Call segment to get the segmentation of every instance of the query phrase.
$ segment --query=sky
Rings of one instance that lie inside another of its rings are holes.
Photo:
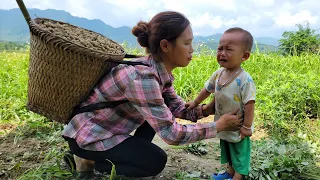
[[[227,29],[233,27],[241,27],[251,32],[254,37],[268,37],[281,38],[283,31],[293,31],[297,30],[296,24],[304,24],[308,21],[312,29],[320,29],[320,2],[317,0],[23,0],[27,8],[50,9],[64,10],[74,16],[83,17],[89,19],[100,19],[105,23],[114,27],[128,26],[132,28],[139,20],[148,21],[157,13],[168,10],[178,11],[184,14],[191,22],[194,35],[207,36],[217,33],[222,33]],[[6,9],[19,8],[15,0],[0,0],[0,9]]]

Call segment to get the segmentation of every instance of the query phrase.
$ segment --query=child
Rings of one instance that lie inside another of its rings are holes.
[[[217,180],[228,179],[239,180],[243,179],[245,175],[248,175],[250,166],[250,152],[251,148],[250,137],[252,134],[252,129],[254,113],[255,93],[255,85],[250,75],[241,68],[241,63],[248,59],[250,57],[250,53],[253,43],[253,36],[247,31],[240,28],[229,28],[221,37],[217,51],[217,60],[221,68],[215,72],[205,84],[205,86],[195,100],[187,104],[189,109],[195,107],[208,97],[212,93],[214,93],[215,103],[215,120],[222,116],[224,114],[238,108],[241,110],[238,113],[244,114],[243,125],[239,131],[225,131],[218,133],[217,137],[220,137],[221,155],[221,163],[223,164],[228,163],[228,171],[222,174],[213,174],[213,178]]]

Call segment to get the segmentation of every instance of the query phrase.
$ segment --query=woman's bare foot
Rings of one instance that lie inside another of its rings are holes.
[[[86,172],[93,171],[94,167],[94,161],[85,159],[77,156],[76,155],[72,155],[74,156],[74,158],[76,165],[76,171],[79,172]]]

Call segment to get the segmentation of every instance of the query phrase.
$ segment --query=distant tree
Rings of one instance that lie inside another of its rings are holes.
[[[27,49],[28,45],[26,44],[19,44],[14,42],[0,41],[0,52],[5,51],[15,51],[25,49]]]
[[[285,31],[282,35],[282,39],[279,40],[279,48],[284,54],[291,55],[299,55],[304,52],[313,53],[319,53],[320,41],[320,36],[318,33],[317,35],[317,30],[311,29],[308,22],[307,22],[305,26],[301,24],[297,24],[296,26],[298,27],[298,31]]]

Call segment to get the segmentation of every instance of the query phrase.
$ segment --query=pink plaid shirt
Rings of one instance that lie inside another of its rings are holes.
[[[195,121],[203,116],[200,105],[192,110],[186,110],[184,102],[176,93],[172,85],[173,81],[173,76],[168,73],[163,63],[153,61],[150,56],[136,60],[145,62],[151,66],[138,65],[134,66],[126,65],[120,65],[112,69],[110,73],[98,84],[86,102],[81,105],[86,105],[99,102],[112,101],[129,100],[129,102],[124,103],[114,108],[109,108],[82,113],[74,116],[65,128],[62,135],[68,137],[75,139],[80,147],[87,150],[98,151],[108,150],[130,137],[130,133],[136,129],[142,124],[147,121],[161,138],[167,143],[171,145],[177,145],[194,142],[204,139],[215,137],[216,133],[216,127],[214,122],[203,124],[197,124],[183,125],[179,124],[175,121],[175,117]],[[163,92],[169,93],[170,101],[169,108],[164,102],[162,95]]]

